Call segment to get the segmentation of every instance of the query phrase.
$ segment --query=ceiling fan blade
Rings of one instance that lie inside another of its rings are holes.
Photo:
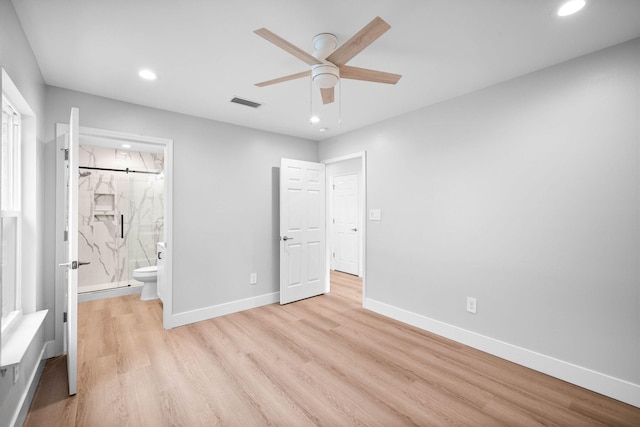
[[[336,65],[340,66],[345,64],[372,43],[389,29],[390,29],[390,25],[380,17],[376,17],[368,24],[330,55],[325,59],[328,61]]]
[[[255,86],[262,87],[279,83],[300,78],[306,77],[311,75],[311,71],[306,71],[302,72],[274,79],[267,81],[256,83]]]
[[[373,82],[391,84],[396,84],[402,76],[398,74],[389,73],[380,71],[343,65],[339,67],[340,71],[340,77],[348,79],[360,80]]]
[[[270,31],[265,28],[261,28],[253,32],[269,41],[284,50],[288,52],[309,65],[315,65],[324,63],[321,61],[277,35]]]
[[[320,88],[322,99],[323,104],[328,104],[334,102],[334,88],[332,87],[330,88]]]

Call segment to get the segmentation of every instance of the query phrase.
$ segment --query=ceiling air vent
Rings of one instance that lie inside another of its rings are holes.
[[[255,109],[259,108],[262,104],[244,99],[236,97],[233,97],[230,102],[250,107]]]

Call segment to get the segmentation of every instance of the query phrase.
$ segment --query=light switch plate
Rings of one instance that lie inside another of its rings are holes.
[[[381,219],[381,210],[379,209],[370,209],[369,214],[369,220],[374,221],[380,221]]]

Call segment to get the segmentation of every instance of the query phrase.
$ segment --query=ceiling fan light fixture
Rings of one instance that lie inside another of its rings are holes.
[[[320,122],[320,117],[316,116],[311,116],[310,118],[310,122],[311,124],[315,124]]]
[[[320,88],[325,89],[333,88],[338,83],[339,77],[339,71],[338,67],[332,64],[328,63],[326,64],[317,65],[312,68],[312,79],[315,84]]]

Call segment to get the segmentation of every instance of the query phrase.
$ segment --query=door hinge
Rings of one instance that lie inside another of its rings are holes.
[[[335,259],[335,252],[332,253],[334,254],[332,254]]]
[[[67,161],[69,160],[69,149],[64,149],[64,160]]]
[[[333,188],[335,191],[335,185],[334,183]]]
[[[64,230],[64,240],[65,242],[68,241],[68,230]]]
[[[67,321],[67,312],[64,312],[63,315],[63,322],[66,323]]]

